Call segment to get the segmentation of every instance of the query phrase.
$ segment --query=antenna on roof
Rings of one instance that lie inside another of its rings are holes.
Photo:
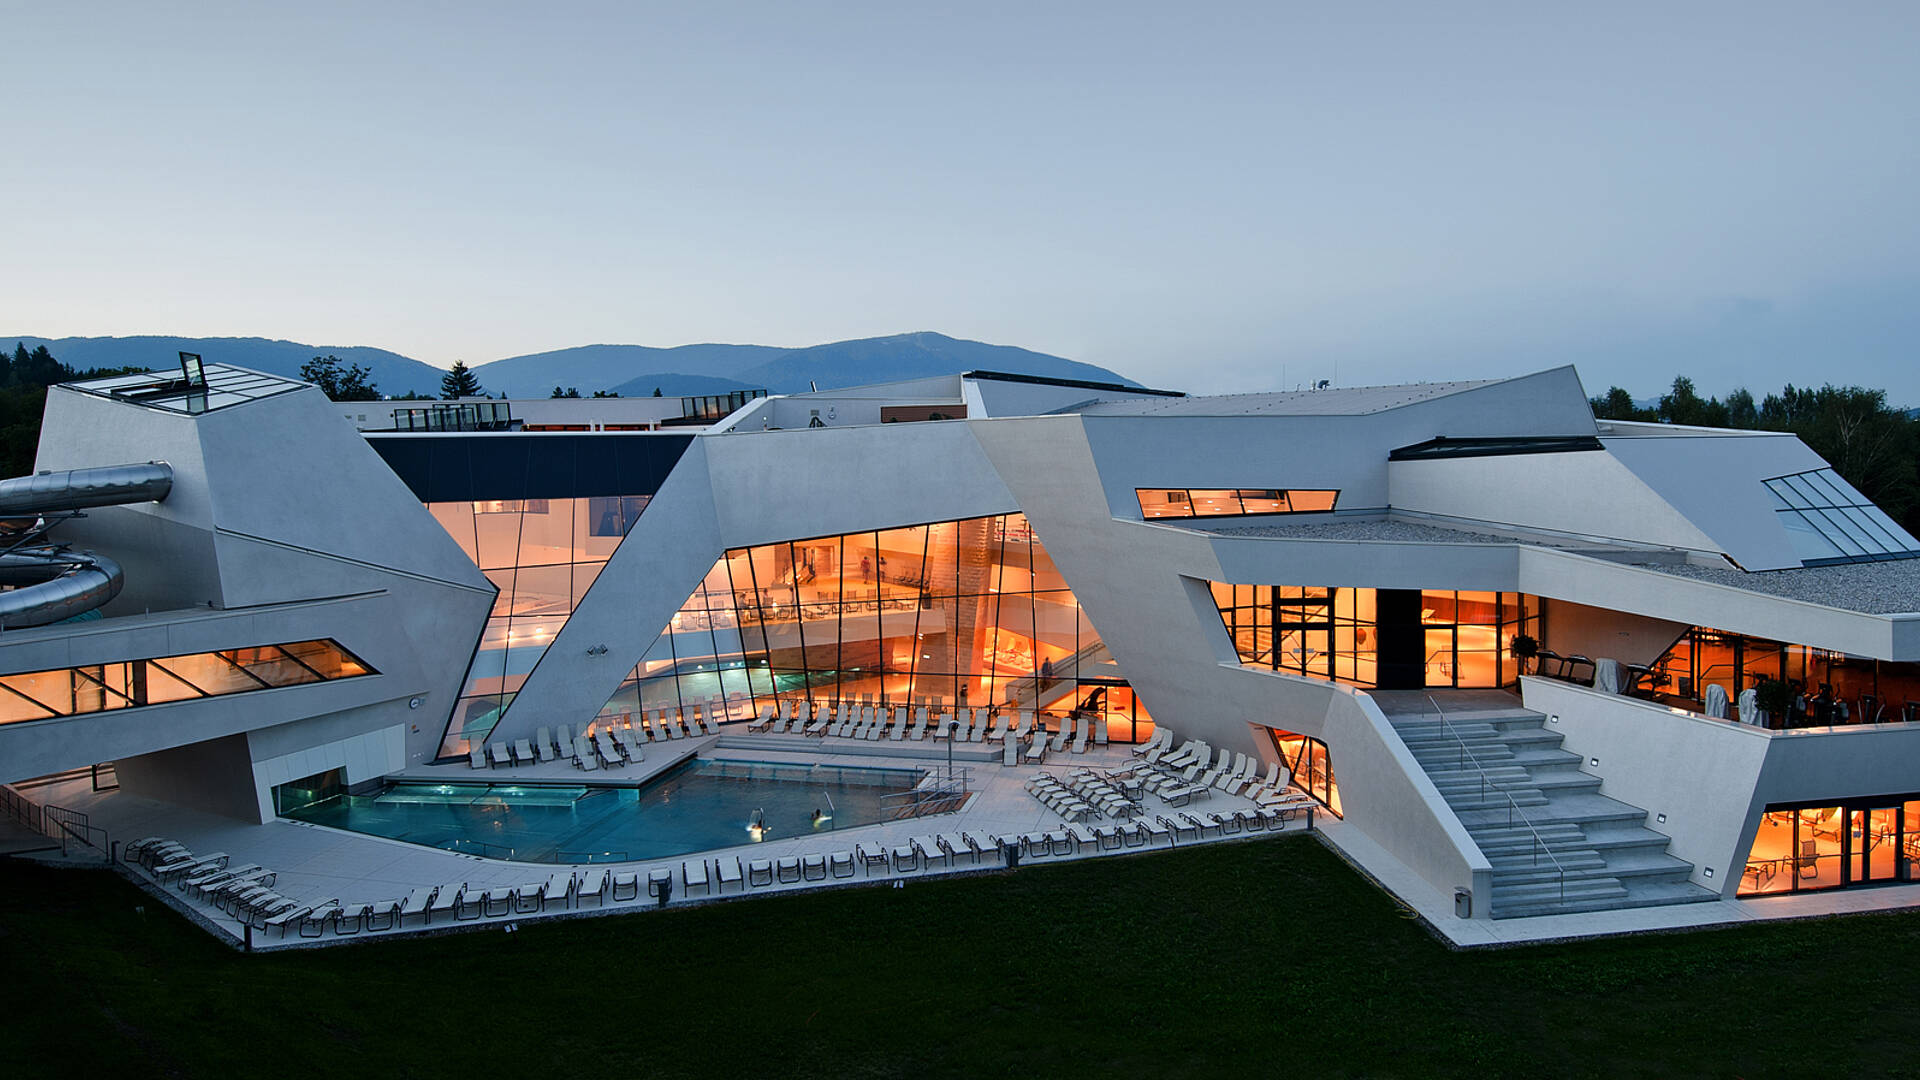
[[[816,380],[810,380],[809,381],[810,392],[814,392],[817,393],[817,384]]]

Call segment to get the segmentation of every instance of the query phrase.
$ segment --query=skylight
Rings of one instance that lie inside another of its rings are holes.
[[[1804,566],[1920,557],[1920,542],[1831,469],[1821,469],[1764,480],[1765,486]]]

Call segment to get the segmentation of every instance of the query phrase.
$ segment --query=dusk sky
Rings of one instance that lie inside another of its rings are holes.
[[[1593,394],[1617,383],[1646,398],[1683,372],[1709,393],[1828,381],[1886,387],[1895,404],[1920,405],[1920,10],[1913,4],[1304,5],[964,5],[947,15],[895,4],[83,4],[0,1],[8,87],[0,102],[10,160],[0,179],[0,333],[251,335],[387,347],[442,366],[578,344],[724,341],[790,345],[924,329],[1055,353],[1199,393],[1275,389],[1325,377],[1344,385],[1513,374],[1574,361]]]

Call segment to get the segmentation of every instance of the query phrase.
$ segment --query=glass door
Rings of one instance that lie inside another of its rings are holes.
[[[1899,872],[1901,825],[1899,807],[1879,807],[1863,809],[1848,809],[1844,839],[1847,849],[1844,860],[1847,871],[1847,884],[1855,884],[1895,880]]]

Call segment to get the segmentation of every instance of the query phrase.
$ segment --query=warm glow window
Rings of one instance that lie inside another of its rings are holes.
[[[1338,490],[1294,489],[1135,489],[1143,517],[1147,519],[1213,517],[1319,512],[1333,511],[1338,495]]]
[[[0,724],[38,720],[351,678],[376,672],[332,640],[314,640],[73,667],[0,676]]]

